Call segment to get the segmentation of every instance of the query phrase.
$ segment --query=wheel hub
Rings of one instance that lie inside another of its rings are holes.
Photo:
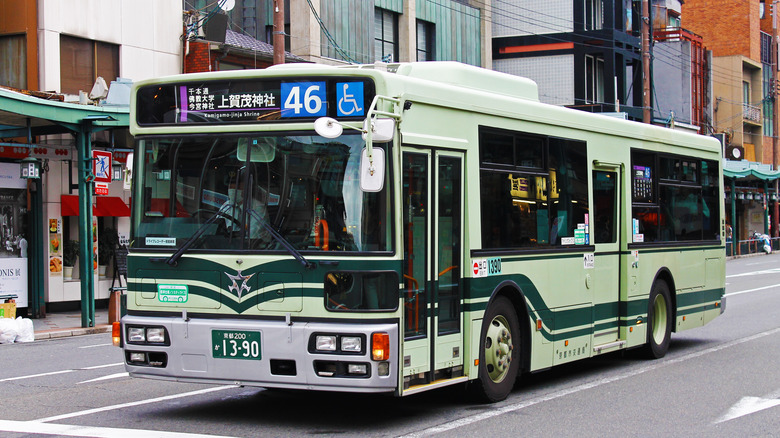
[[[507,321],[503,316],[499,315],[492,320],[488,328],[485,341],[485,363],[487,371],[491,380],[497,383],[503,381],[509,371],[512,358],[513,343],[512,342],[512,335]]]

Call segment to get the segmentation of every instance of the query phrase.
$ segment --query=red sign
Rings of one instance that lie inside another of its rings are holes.
[[[108,195],[109,191],[108,184],[104,183],[96,183],[95,186],[95,194],[98,195]]]
[[[95,177],[94,181],[99,182],[110,183],[112,180],[112,156],[111,152],[95,150],[92,151],[93,161],[93,173]]]

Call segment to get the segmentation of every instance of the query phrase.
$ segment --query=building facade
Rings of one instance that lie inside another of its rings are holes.
[[[100,76],[114,92],[109,104],[128,105],[129,82],[181,72],[182,3],[176,0],[16,0],[0,2],[0,85],[29,94],[62,100],[66,103],[54,111],[69,112],[68,102],[86,104],[85,109],[98,105],[106,93],[89,96]],[[31,184],[22,184],[15,178],[2,178],[14,187],[0,187],[1,210],[8,210],[6,232],[12,243],[30,232],[29,227],[41,227],[43,239],[34,243],[46,262],[44,266],[30,266],[34,270],[43,270],[44,301],[49,309],[76,308],[81,304],[80,284],[85,279],[66,277],[60,267],[65,258],[66,243],[79,238],[78,200],[79,165],[84,164],[73,134],[42,135],[60,131],[36,126],[28,131],[37,134],[29,138],[19,137],[20,130],[12,126],[2,126],[0,133],[0,166],[5,174],[18,167],[20,158],[33,157],[42,162],[40,207],[25,202],[29,195],[18,197],[15,191],[30,191]],[[101,247],[100,236],[127,235],[129,230],[128,203],[130,192],[120,181],[107,184],[107,190],[96,196],[91,223],[97,237],[91,246],[97,262],[97,248]],[[106,130],[96,129],[89,139],[90,148],[113,152],[118,162],[123,163],[132,147],[132,140],[126,130]],[[107,299],[110,277],[100,277],[95,267],[95,299]],[[30,290],[19,293],[18,302],[22,314],[28,302],[26,295],[39,292]],[[0,257],[15,255],[18,249]],[[29,219],[38,216],[37,224]]]
[[[541,102],[568,106],[592,112],[625,112],[630,119],[642,120],[642,78],[638,3],[629,0],[508,0],[493,10],[493,69],[510,74],[528,77],[538,82]]]

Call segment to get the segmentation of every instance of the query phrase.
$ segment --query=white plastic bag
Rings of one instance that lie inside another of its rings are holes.
[[[18,333],[17,324],[16,320],[8,318],[0,318],[0,344],[7,344],[14,343]]]
[[[32,320],[27,318],[18,317],[16,320],[17,324],[17,336],[15,342],[23,343],[30,342],[34,342],[34,328]]]

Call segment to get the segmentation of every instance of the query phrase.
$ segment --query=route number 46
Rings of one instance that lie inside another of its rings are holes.
[[[281,83],[281,90],[283,106],[282,109],[282,117],[317,117],[326,115],[326,86],[324,81],[319,82],[308,82],[286,83]]]

